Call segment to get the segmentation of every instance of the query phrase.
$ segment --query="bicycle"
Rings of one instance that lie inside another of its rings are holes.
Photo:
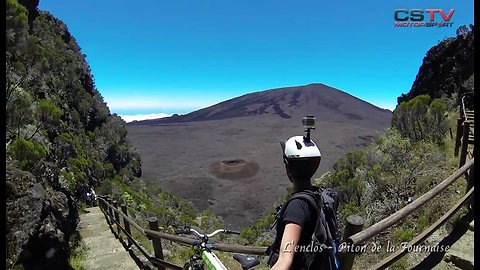
[[[213,232],[209,234],[202,234],[195,230],[196,229],[189,229],[177,230],[175,234],[186,234],[190,235],[192,234],[197,237],[201,241],[195,241],[192,247],[194,253],[190,259],[184,264],[183,269],[188,270],[201,270],[205,269],[212,270],[228,270],[219,259],[213,252],[213,244],[208,242],[209,239],[219,233],[234,234],[240,234],[239,232],[225,229],[218,229]],[[251,269],[253,267],[257,266],[260,262],[257,258],[248,256],[241,254],[234,254],[233,258],[241,264],[243,270]]]

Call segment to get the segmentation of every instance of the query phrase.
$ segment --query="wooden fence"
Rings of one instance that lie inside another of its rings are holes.
[[[454,153],[457,157],[461,149],[460,156],[459,167],[463,166],[466,162],[468,151],[468,145],[474,145],[474,110],[468,110],[466,106],[465,101],[466,96],[463,96],[461,100],[460,110],[460,114],[457,120],[457,127],[456,133]],[[470,155],[471,157],[474,156],[474,149]]]

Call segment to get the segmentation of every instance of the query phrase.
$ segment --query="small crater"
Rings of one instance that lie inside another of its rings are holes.
[[[228,160],[224,160],[215,162],[210,165],[209,172],[218,178],[225,179],[233,180],[249,178],[256,175],[259,168],[258,164],[254,161],[249,161],[242,159],[230,159]]]
[[[228,160],[220,161],[224,164],[228,166],[234,166],[244,164],[246,163],[245,160],[241,159],[236,159],[232,160]]]

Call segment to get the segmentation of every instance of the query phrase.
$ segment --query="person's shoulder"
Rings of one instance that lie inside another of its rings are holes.
[[[292,198],[286,207],[285,212],[291,212],[289,211],[300,212],[309,212],[309,208],[308,204],[304,199],[300,198]]]
[[[303,199],[299,198],[292,198],[286,207],[284,212],[283,215],[283,221],[287,223],[291,222],[301,226],[302,227],[306,225],[310,217],[311,213],[311,212],[307,203]]]

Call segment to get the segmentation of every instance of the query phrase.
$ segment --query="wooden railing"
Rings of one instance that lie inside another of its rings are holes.
[[[468,110],[466,106],[465,101],[466,96],[463,96],[461,100],[460,109],[460,114],[457,120],[457,129],[456,133],[454,155],[458,156],[460,149],[460,156],[459,167],[463,166],[466,162],[468,151],[468,145],[474,145],[474,110]],[[469,156],[474,156],[473,151]]]
[[[182,267],[164,260],[162,244],[162,239],[167,240],[181,244],[191,246],[198,240],[190,238],[174,235],[159,231],[158,220],[154,217],[147,219],[149,226],[149,230],[140,226],[128,216],[128,211],[126,205],[122,204],[119,209],[117,201],[107,196],[98,196],[99,205],[112,231],[117,238],[120,238],[120,231],[126,235],[128,242],[128,247],[134,245],[144,257],[159,269],[182,269]],[[214,243],[212,249],[225,252],[240,253],[254,255],[266,255],[266,247],[233,245],[224,243]],[[154,252],[152,256],[139,244],[137,240],[132,237],[131,228],[133,228],[152,241]],[[116,224],[116,232],[112,227]],[[121,216],[123,220],[123,227],[120,219]]]

